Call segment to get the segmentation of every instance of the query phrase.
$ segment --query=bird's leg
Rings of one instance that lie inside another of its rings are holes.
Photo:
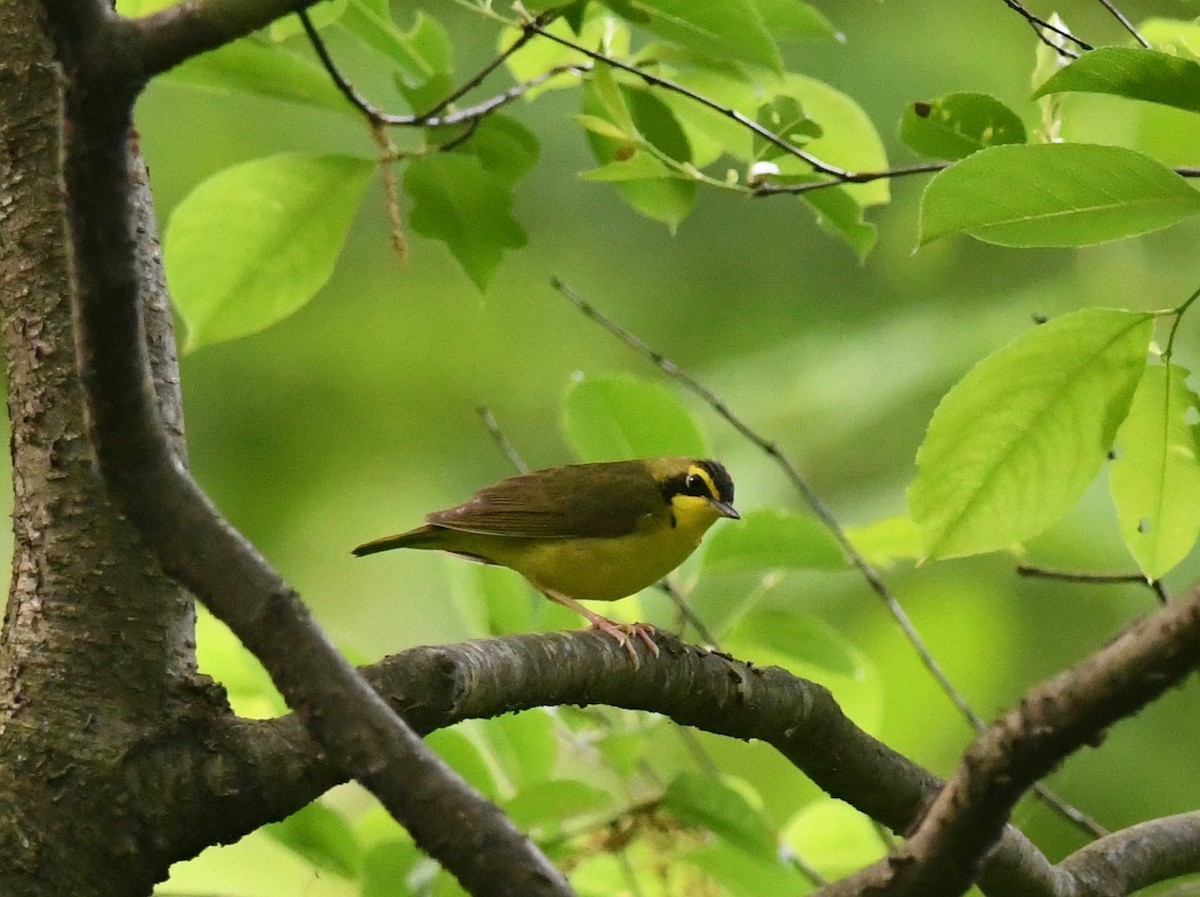
[[[632,624],[618,623],[587,608],[571,597],[549,588],[539,587],[540,591],[550,599],[574,611],[587,619],[593,628],[601,631],[613,638],[629,653],[635,664],[638,664],[638,656],[631,641],[632,635],[640,638],[646,645],[654,656],[658,656],[660,651],[652,636],[653,626],[645,623],[636,623]]]

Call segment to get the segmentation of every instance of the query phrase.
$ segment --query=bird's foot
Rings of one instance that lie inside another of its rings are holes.
[[[638,638],[644,643],[655,657],[659,656],[660,650],[653,637],[654,627],[646,623],[618,623],[585,607],[570,596],[549,588],[538,586],[539,590],[550,599],[580,614],[590,622],[592,629],[600,630],[614,639],[628,652],[636,667],[640,661],[632,638]]]
[[[643,623],[618,623],[597,614],[591,621],[591,628],[603,632],[616,640],[629,654],[635,665],[639,664],[639,658],[633,641],[635,637],[640,639],[655,657],[659,656],[660,650],[653,637],[654,628],[651,624]]]

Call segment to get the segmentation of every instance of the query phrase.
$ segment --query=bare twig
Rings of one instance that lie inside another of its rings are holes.
[[[530,469],[528,465],[504,432],[488,406],[478,406],[477,413],[502,452],[516,471],[522,474],[528,473]]]
[[[652,348],[634,334],[602,313],[557,276],[552,278],[551,285],[582,313],[642,355],[699,398],[746,439],[765,453],[781,469],[815,515],[831,534],[847,558],[865,580],[870,588],[882,601],[927,670],[954,705],[977,732],[985,731],[987,726],[954,685],[930,651],[911,620],[873,565],[860,553],[847,536],[831,510],[776,444],[762,436],[743,421],[718,397],[662,353]],[[1094,835],[1104,835],[1107,830],[1078,810],[1063,801],[1039,783],[1035,790],[1041,799],[1069,820]]]
[[[1142,47],[1149,49],[1152,45],[1140,33],[1128,17],[1109,0],[1099,0],[1102,6],[1111,13]]]
[[[475,74],[426,112],[414,114],[396,114],[384,112],[369,101],[339,68],[306,10],[300,10],[297,14],[304,30],[319,60],[343,96],[375,126],[416,127],[438,128],[466,124],[473,127],[483,118],[497,109],[518,99],[530,90],[561,74],[582,71],[581,66],[569,65],[556,66],[529,80],[512,85],[494,96],[466,108],[443,113],[454,102],[479,85],[506,60],[534,36],[533,32],[525,31],[505,50],[492,59]],[[453,148],[450,143],[438,148],[444,150]]]
[[[1018,574],[1026,577],[1051,579],[1069,582],[1089,584],[1137,584],[1152,589],[1159,603],[1164,605],[1170,602],[1170,598],[1165,586],[1160,580],[1148,581],[1145,576],[1139,573],[1119,574],[1109,574],[1059,570],[1033,565],[1020,564],[1016,569]]]
[[[686,597],[668,578],[656,584],[658,588],[666,594],[675,605],[683,620],[694,628],[699,637],[708,645],[720,651],[720,646],[715,636],[691,606]]]
[[[1078,53],[1068,49],[1060,42],[1053,40],[1047,33],[1053,34],[1062,40],[1073,43],[1081,49],[1085,51],[1093,49],[1091,45],[1077,38],[1069,31],[1037,16],[1030,11],[1018,0],[1003,0],[1004,4],[1023,17],[1041,41],[1060,55],[1073,59],[1078,58]]]
[[[700,105],[733,120],[759,137],[787,153],[804,161],[819,173],[844,181],[853,177],[852,173],[832,165],[809,153],[735,109],[724,105],[681,84],[619,60],[547,30],[536,19],[523,24],[524,29],[575,51],[597,62],[632,75],[649,85],[657,87],[679,94]]]
[[[801,194],[827,188],[852,184],[861,184],[884,179],[892,179],[914,175],[938,172],[950,166],[950,161],[934,161],[889,169],[865,172],[847,172],[845,176],[794,184],[777,184],[765,179],[751,186],[755,197],[767,197],[783,194]]]

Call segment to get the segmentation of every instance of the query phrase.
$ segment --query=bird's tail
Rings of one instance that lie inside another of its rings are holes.
[[[358,545],[352,550],[352,554],[359,557],[398,548],[410,547],[415,548],[428,547],[425,543],[429,542],[431,536],[437,532],[437,528],[430,526],[423,526],[400,534],[387,536]]]

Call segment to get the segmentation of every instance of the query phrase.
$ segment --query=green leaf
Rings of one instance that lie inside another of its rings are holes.
[[[581,114],[574,116],[575,121],[587,130],[612,140],[628,142],[636,139],[636,135],[624,130],[609,120],[595,115]]]
[[[407,891],[402,890],[407,878],[423,856],[412,841],[393,840],[377,844],[366,853],[363,864],[360,897],[399,897]]]
[[[1062,92],[1079,92],[1108,94],[1165,105],[1193,112],[1200,112],[1200,62],[1152,50],[1115,47],[1106,47],[1084,53],[1076,60],[1056,73],[1033,94],[1034,98]]]
[[[801,104],[793,96],[777,96],[758,108],[756,122],[794,146],[802,147],[809,139],[821,136],[822,130],[818,124],[807,117]],[[768,161],[787,153],[783,148],[755,134],[753,138],[753,154],[757,160]]]
[[[705,567],[713,569],[737,569],[763,571],[775,569],[807,569],[840,570],[847,568],[847,563],[840,548],[827,529],[812,517],[773,509],[765,509],[747,512],[740,523],[719,528],[709,537],[704,558]]]
[[[412,26],[406,32],[397,25],[384,5],[370,3],[365,0],[349,0],[340,23],[365,46],[386,57],[397,65],[409,83],[424,84],[439,75],[448,75],[453,69],[453,55],[448,35],[438,21],[422,11],[417,12]]]
[[[505,65],[515,82],[522,83],[532,81],[555,69],[561,69],[568,66],[591,66],[591,60],[584,54],[550,40],[538,39],[528,42],[505,59]],[[564,16],[556,19],[544,28],[548,33],[567,39],[582,46],[600,49],[619,58],[625,56],[629,49],[629,32],[624,23],[607,15],[589,12],[579,34],[575,36]],[[579,86],[580,75],[569,72],[564,72],[526,91],[523,98],[531,101],[544,91]],[[499,52],[506,52],[522,36],[519,28],[506,28],[499,34],[496,47]],[[596,4],[591,4],[590,10],[596,10]]]
[[[504,635],[529,632],[535,628],[533,617],[533,601],[545,601],[541,596],[534,594],[522,577],[511,575],[510,571],[489,565],[470,565],[471,578],[482,598],[486,614],[487,632],[491,635]]]
[[[958,160],[989,146],[1007,144],[1024,144],[1027,139],[1024,125],[1020,117],[1000,101],[990,96],[976,93],[955,93],[932,101],[911,103],[906,109],[901,122],[900,137],[910,147],[922,155],[939,159]]]
[[[258,332],[304,306],[329,279],[375,163],[352,157],[286,154],[245,162],[219,172],[197,186],[173,211],[164,241],[164,264],[174,300],[187,326],[187,349]]]
[[[782,833],[782,840],[800,856],[810,858],[817,871],[830,880],[842,878],[880,858],[886,851],[872,820],[844,802],[823,797],[801,810],[786,827]]]
[[[362,860],[362,851],[352,827],[341,815],[317,800],[281,821],[264,826],[265,833],[311,863],[316,868],[346,878],[356,877]]]
[[[585,179],[612,181],[623,198],[641,214],[664,223],[673,229],[693,209],[698,189],[693,180],[683,178],[665,162],[650,151],[651,145],[665,156],[680,162],[690,162],[691,152],[686,135],[669,106],[648,91],[627,88],[616,83],[606,69],[594,73],[584,88],[582,113],[590,120],[608,121],[615,132],[630,136],[623,138],[608,136],[595,127],[588,129],[587,138],[600,167],[582,175]]]
[[[1004,548],[1038,534],[1073,506],[1101,467],[1145,367],[1153,320],[1150,315],[1111,309],[1085,309],[1032,329],[978,364],[941,400],[917,455],[918,473],[908,492],[909,509],[920,530],[926,555],[939,559]]]
[[[1200,212],[1200,195],[1182,177],[1145,155],[1121,147],[1074,144],[996,146],[981,150],[934,176],[923,194],[920,212],[920,245],[950,234],[964,232],[986,242],[1018,247],[1091,245],[1165,228]]]
[[[693,772],[682,772],[671,781],[662,797],[662,808],[684,821],[712,832],[717,836],[751,854],[774,857],[776,848],[775,839],[761,812],[752,805],[741,792],[720,779]]]
[[[243,93],[288,101],[337,112],[361,120],[361,115],[334,86],[327,73],[315,65],[276,46],[266,46],[252,39],[242,39],[189,59],[165,74],[168,79],[191,86],[228,93]]]
[[[800,198],[815,211],[817,224],[825,233],[843,240],[853,249],[861,262],[868,256],[875,244],[878,234],[878,226],[864,220],[864,209],[846,187],[828,187],[802,194]]]
[[[634,150],[627,159],[612,162],[580,173],[580,179],[595,182],[606,182],[626,185],[632,182],[644,182],[648,180],[676,178],[676,176],[666,165],[654,156],[641,150]]]
[[[404,187],[415,203],[409,220],[413,229],[424,236],[443,241],[479,289],[484,291],[505,250],[523,247],[526,242],[525,232],[511,215],[512,196],[511,184],[489,172],[478,157],[468,152],[456,151],[431,154],[412,159],[405,170]]]
[[[463,150],[478,157],[484,169],[493,177],[506,184],[514,185],[534,167],[539,155],[539,144],[535,135],[519,121],[505,115],[493,114],[481,121],[470,138],[463,146]]]
[[[202,606],[197,608],[196,623],[197,656],[199,669],[222,684],[234,712],[243,717],[255,719],[267,719],[287,713],[287,705],[276,689],[269,675],[258,660],[226,626]]]
[[[1161,578],[1189,553],[1200,533],[1200,445],[1195,427],[1187,421],[1200,404],[1200,399],[1185,385],[1188,371],[1175,365],[1149,365],[1134,395],[1128,416],[1116,434],[1117,456],[1110,467],[1110,486],[1117,509],[1122,535],[1140,568],[1150,581]]]
[[[446,763],[475,789],[490,799],[495,800],[500,793],[491,769],[480,748],[467,734],[455,728],[446,728],[434,731],[425,736],[425,741]]]
[[[683,862],[696,868],[716,881],[724,889],[719,893],[733,897],[760,897],[776,894],[800,895],[811,893],[811,883],[796,868],[784,864],[778,857],[747,853],[728,844],[716,842],[685,852],[681,858]]]
[[[310,8],[310,20],[316,29],[321,30],[339,20],[345,11],[348,0],[328,0],[314,5]],[[272,42],[277,44],[305,32],[298,16],[286,15],[272,21],[263,34]]]
[[[788,72],[773,84],[763,85],[767,92],[795,96],[803,105],[807,115],[821,127],[821,135],[807,142],[805,150],[825,162],[849,171],[886,170],[888,162],[882,141],[870,117],[852,98],[819,80]],[[891,199],[888,179],[884,178],[869,183],[850,185],[844,189],[862,206],[885,204]],[[781,157],[777,162],[784,174],[811,173],[811,166],[793,157]]]
[[[631,0],[629,6],[648,15],[644,27],[660,36],[718,59],[733,59],[752,63],[776,71],[782,70],[782,58],[773,37],[756,4],[750,0]]]
[[[769,33],[774,37],[782,40],[809,39],[842,41],[842,36],[822,13],[808,3],[797,0],[754,0]]]
[[[595,816],[613,807],[613,798],[607,791],[580,781],[559,779],[532,784],[519,790],[515,796],[504,804],[503,808],[517,826],[524,830],[541,829],[543,834],[547,832],[557,832],[563,822],[579,816]]]
[[[563,401],[562,424],[567,440],[581,460],[590,461],[669,456],[707,457],[708,450],[696,423],[677,395],[660,384],[627,376],[576,378],[569,387]]]
[[[558,755],[558,744],[550,711],[539,708],[491,719],[487,727],[490,742],[508,780],[517,788],[525,788],[551,779]]]
[[[1194,59],[1200,57],[1200,23],[1193,18],[1183,20],[1157,17],[1151,17],[1140,22],[1138,27],[1142,36],[1160,51],[1166,51],[1174,55],[1188,56]]]
[[[812,614],[790,610],[765,610],[753,612],[739,620],[725,643],[725,647],[739,656],[751,658],[759,665],[776,664],[799,676],[832,675],[860,680],[866,665],[861,654],[845,636]]]
[[[922,556],[922,551],[919,532],[911,517],[899,516],[879,520],[863,526],[846,528],[845,533],[859,553],[873,566],[888,567],[900,560],[916,560]]]

